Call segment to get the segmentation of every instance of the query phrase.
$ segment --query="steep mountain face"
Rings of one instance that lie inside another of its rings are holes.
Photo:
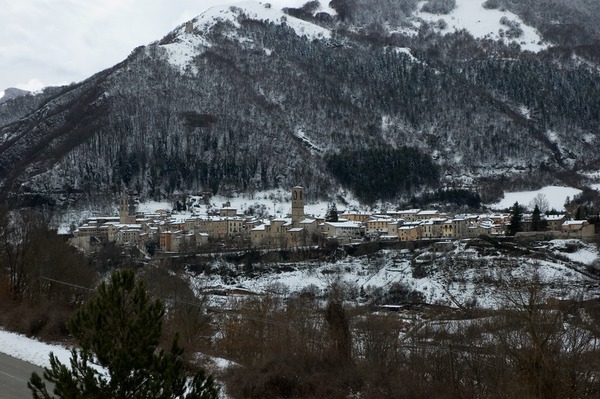
[[[464,0],[419,2],[413,1],[333,0],[329,9],[314,1],[284,14],[265,4],[247,3],[234,7],[213,8],[154,43],[134,50],[125,61],[76,85],[49,89],[37,96],[23,96],[0,103],[0,183],[5,196],[43,201],[69,194],[90,196],[119,191],[123,185],[145,196],[159,197],[180,191],[249,191],[303,184],[311,196],[326,197],[341,187],[356,189],[356,177],[372,165],[370,172],[384,177],[358,195],[365,200],[392,199],[444,184],[501,185],[505,188],[568,180],[570,184],[584,184],[583,173],[600,170],[599,138],[600,88],[598,29],[579,17],[582,34],[547,43],[527,32],[542,32],[554,39],[560,19],[547,22],[533,1],[530,9],[509,0],[481,1],[475,15],[491,15],[501,27],[492,34],[473,34],[450,23],[470,22]],[[552,0],[547,7],[577,7],[577,13],[563,13],[565,18],[594,11],[594,3]]]

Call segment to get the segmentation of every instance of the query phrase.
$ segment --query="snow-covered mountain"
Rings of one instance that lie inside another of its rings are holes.
[[[59,199],[115,193],[125,186],[143,196],[160,197],[181,191],[244,192],[302,184],[313,197],[325,198],[344,186],[366,200],[406,197],[428,187],[469,184],[484,191],[491,186],[530,188],[545,183],[585,185],[582,173],[600,170],[598,154],[590,150],[599,144],[600,83],[597,28],[589,21],[596,5],[556,0],[549,6],[514,4],[511,0],[333,1],[328,6],[312,0],[299,8],[277,10],[266,3],[250,2],[211,8],[154,43],[134,49],[126,60],[75,85],[47,89],[38,95],[17,97],[0,103],[0,183],[4,195],[31,203],[54,203]],[[577,20],[581,29],[569,29]]]

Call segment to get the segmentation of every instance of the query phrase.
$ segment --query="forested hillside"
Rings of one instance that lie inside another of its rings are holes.
[[[465,30],[452,30],[444,20],[428,24],[414,15],[450,16],[463,5],[460,1],[429,1],[420,8],[417,1],[334,0],[330,4],[335,12],[314,1],[284,14],[258,2],[207,12],[154,43],[135,49],[125,61],[79,84],[47,90],[41,95],[19,97],[0,104],[0,183],[5,196],[49,203],[117,192],[124,186],[147,198],[161,198],[180,191],[245,192],[302,184],[313,197],[326,198],[347,187],[366,202],[404,198],[446,185],[468,184],[484,190],[490,185],[501,184],[504,189],[529,187],[547,183],[587,184],[582,172],[599,170],[600,157],[589,149],[599,146],[600,111],[597,26],[592,23],[598,5],[582,1],[514,2],[503,0],[481,2],[479,13],[504,11],[502,37],[478,37]],[[536,52],[521,50],[519,28],[531,23],[549,44]],[[379,174],[385,168],[389,176],[406,175],[406,181]],[[577,34],[571,35],[566,27],[577,22]],[[515,39],[507,39],[511,28]]]

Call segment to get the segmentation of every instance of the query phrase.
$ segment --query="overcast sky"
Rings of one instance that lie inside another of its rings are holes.
[[[123,60],[136,47],[160,39],[178,25],[193,18],[212,6],[222,4],[237,4],[240,0],[0,0],[0,96],[5,88],[16,87],[28,90],[38,90],[46,86],[67,84],[80,81]],[[301,5],[309,0],[260,0],[278,7]]]

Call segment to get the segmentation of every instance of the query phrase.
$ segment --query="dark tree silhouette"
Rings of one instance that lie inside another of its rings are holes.
[[[110,283],[101,283],[97,296],[84,305],[69,322],[69,330],[80,346],[71,351],[70,367],[63,364],[51,353],[50,358],[51,367],[44,370],[43,377],[54,386],[53,395],[49,393],[46,384],[37,373],[33,373],[28,384],[35,399],[66,398],[185,398],[209,399],[218,397],[218,390],[211,377],[200,370],[191,378],[186,375],[182,358],[183,350],[178,344],[176,335],[168,352],[159,348],[164,312],[163,304],[158,300],[151,300],[143,283],[135,281],[134,273],[130,269],[113,273]]]
[[[327,222],[337,222],[338,220],[338,213],[337,208],[335,203],[331,203],[328,208],[325,218]]]
[[[511,213],[511,219],[508,226],[508,231],[509,235],[514,236],[517,232],[522,231],[522,226],[523,210],[521,205],[516,201],[512,208]]]

